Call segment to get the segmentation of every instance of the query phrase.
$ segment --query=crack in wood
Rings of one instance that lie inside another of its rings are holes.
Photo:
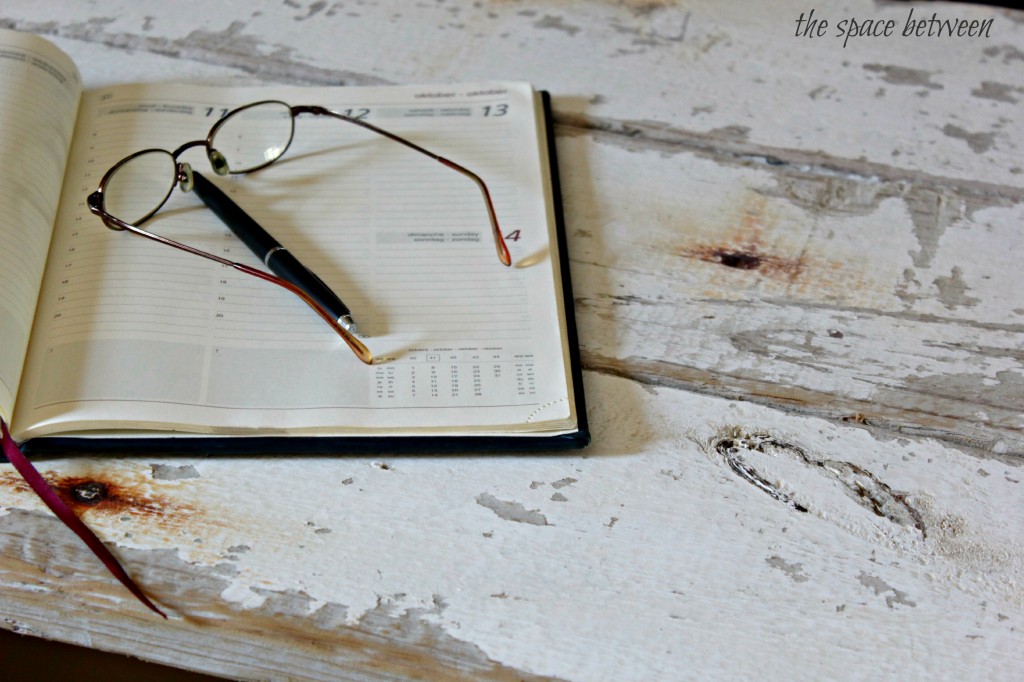
[[[761,165],[775,169],[786,169],[819,176],[843,178],[867,182],[910,183],[922,189],[953,191],[963,196],[984,201],[1001,201],[1024,202],[1024,188],[996,183],[938,175],[918,170],[907,169],[872,161],[837,157],[818,151],[806,151],[739,141],[734,136],[692,131],[657,121],[622,120],[561,111],[555,109],[554,118],[558,131],[568,135],[588,134],[633,149],[638,147],[671,153],[686,152],[696,153],[717,161],[730,161],[739,165]]]
[[[720,373],[661,360],[633,357],[623,359],[613,358],[588,350],[584,345],[581,349],[581,361],[585,370],[626,379],[644,385],[661,387],[720,398],[745,401],[796,414],[824,419],[833,423],[864,428],[881,438],[890,438],[896,435],[936,439],[975,457],[997,460],[1013,466],[1024,466],[1024,429],[999,428],[965,430],[963,420],[956,416],[851,398],[794,386],[782,386],[764,381]],[[997,451],[992,450],[999,443],[1003,443],[1004,449]]]
[[[387,85],[391,82],[378,77],[346,70],[319,67],[294,58],[294,47],[263,43],[258,36],[245,33],[246,23],[236,20],[220,31],[194,30],[183,38],[172,39],[126,32],[111,32],[104,29],[115,19],[95,18],[85,21],[62,25],[55,21],[45,22],[22,21],[14,19],[0,19],[0,28],[4,28],[96,44],[127,51],[148,53],[212,65],[237,69],[263,80],[295,84],[326,85]]]
[[[952,189],[961,194],[981,199],[1010,199],[1024,202],[1024,188],[936,175],[874,162],[835,157],[827,154],[748,143],[743,136],[737,137],[731,128],[703,133],[682,129],[663,122],[622,120],[558,111],[556,98],[555,124],[564,131],[572,131],[608,136],[642,143],[652,148],[703,153],[719,160],[729,159],[742,164],[756,163],[771,167],[789,167],[806,172],[872,181],[911,182],[919,186],[936,189]],[[294,48],[262,43],[256,36],[244,33],[246,23],[236,20],[219,32],[196,30],[181,38],[171,39],[125,32],[109,32],[104,28],[115,20],[103,17],[62,25],[55,21],[41,22],[0,19],[0,27],[104,45],[116,49],[150,53],[238,69],[263,79],[294,83],[342,85],[372,85],[391,84],[386,79],[351,71],[318,67],[293,58]]]
[[[966,330],[971,330],[1012,334],[1024,334],[1024,325],[996,322],[968,321],[927,313],[919,313],[903,310],[879,310],[862,306],[840,305],[829,302],[797,301],[768,297],[755,301],[744,299],[731,300],[720,298],[695,297],[686,299],[686,303],[696,305],[704,304],[736,309],[747,315],[760,316],[763,310],[775,307],[791,307],[809,311],[823,311],[835,314],[850,314],[860,317],[865,315],[904,322],[940,325],[955,325],[961,329],[960,334],[966,334]],[[1016,348],[982,345],[965,340],[954,342],[923,341],[922,346],[964,352],[991,359],[1024,360],[1024,353]],[[579,296],[575,299],[577,307],[583,310],[593,305],[603,297],[611,299],[613,306],[678,306],[680,301],[659,297],[655,299],[628,294],[623,295]],[[921,338],[936,338],[944,335],[936,331],[921,333]],[[602,267],[594,262],[572,259],[574,263],[596,267]],[[828,332],[832,338],[843,338],[844,334],[831,328]],[[1011,407],[1016,403],[1008,401],[1003,404],[991,405],[1004,409]],[[601,367],[594,367],[598,372]]]
[[[977,320],[969,320],[929,313],[919,313],[908,310],[886,310],[853,305],[844,305],[833,303],[770,297],[764,297],[756,301],[745,299],[730,300],[721,298],[697,297],[688,300],[696,303],[704,303],[725,306],[741,307],[747,309],[757,306],[784,306],[835,313],[850,313],[858,316],[863,315],[909,322],[933,324],[954,325],[971,329],[1019,334],[1024,334],[1024,325],[999,322],[989,322]],[[929,336],[923,333],[924,339]]]

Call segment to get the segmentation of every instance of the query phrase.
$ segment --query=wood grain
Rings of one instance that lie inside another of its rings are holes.
[[[1024,14],[978,6],[929,2],[927,13],[994,20],[990,39],[877,39],[795,38],[795,20],[807,4],[650,0],[532,0],[468,3],[333,2],[225,3],[188,9],[146,0],[120,9],[14,0],[0,9],[0,26],[45,34],[75,58],[89,87],[132,80],[370,84],[497,78],[528,80],[553,92],[571,263],[594,445],[577,455],[468,457],[206,458],[52,458],[38,463],[56,485],[100,481],[118,494],[80,512],[173,617],[158,623],[134,604],[12,474],[0,466],[0,627],[240,679],[378,680],[405,679],[1020,679],[1022,636],[1024,393],[1024,303],[1019,292],[1024,192],[1022,165]],[[817,9],[828,20],[906,18],[905,4],[858,1]]]

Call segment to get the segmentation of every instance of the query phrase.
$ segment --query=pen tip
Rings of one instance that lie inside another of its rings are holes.
[[[354,334],[357,333],[357,326],[351,315],[344,315],[339,317],[337,321],[339,325],[349,332]]]

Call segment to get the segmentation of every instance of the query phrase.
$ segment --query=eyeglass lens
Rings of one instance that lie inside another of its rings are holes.
[[[212,162],[217,173],[244,173],[258,169],[278,159],[290,144],[293,132],[293,120],[289,106],[279,102],[265,102],[240,109],[220,121],[214,129],[210,145]],[[136,225],[152,216],[167,200],[178,178],[176,159],[170,153],[162,150],[149,150],[125,159],[112,173],[103,187],[103,207],[107,213],[129,224]]]
[[[163,205],[173,188],[177,178],[176,161],[169,152],[158,150],[150,150],[135,155],[122,162],[107,180],[103,190],[104,209],[111,215],[129,224],[135,225],[149,217]]]
[[[238,110],[224,119],[215,127],[211,143],[212,150],[220,153],[227,162],[227,173],[242,173],[251,171],[273,162],[283,154],[291,142],[293,131],[293,120],[289,106],[279,102],[265,102]]]

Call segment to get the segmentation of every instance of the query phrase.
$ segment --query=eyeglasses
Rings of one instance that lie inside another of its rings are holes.
[[[190,164],[178,160],[181,153],[196,147],[204,147],[212,169],[217,175],[244,174],[263,169],[282,157],[293,141],[296,117],[302,114],[330,117],[359,126],[429,157],[471,179],[480,189],[488,216],[499,261],[506,266],[511,265],[511,256],[501,233],[491,197],[486,184],[477,174],[460,165],[395,134],[362,120],[334,112],[320,106],[291,106],[283,102],[270,100],[252,103],[230,111],[211,128],[206,138],[185,143],[172,152],[161,149],[148,149],[137,152],[119,161],[102,177],[98,189],[87,198],[88,207],[110,229],[129,232],[210,260],[283,287],[304,301],[334,329],[359,359],[368,364],[372,363],[372,356],[367,347],[301,287],[281,277],[216,255],[140,228],[166,204],[176,185],[184,192],[192,192],[196,179]]]

